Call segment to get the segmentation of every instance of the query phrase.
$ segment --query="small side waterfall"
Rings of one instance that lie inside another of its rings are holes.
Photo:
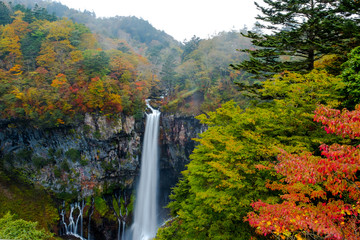
[[[158,144],[159,126],[160,112],[152,108],[147,101],[148,108],[152,110],[153,113],[147,114],[145,132],[141,162],[140,181],[137,191],[137,196],[136,198],[133,228],[133,240],[147,240],[155,237],[158,225],[157,218],[157,199],[158,177]]]
[[[63,209],[60,214],[61,216],[61,224],[62,229],[61,234],[64,235],[71,235],[83,240],[85,240],[85,238],[83,238],[83,211],[85,206],[84,201],[76,203],[75,204],[71,204],[70,207],[69,224],[66,223],[65,218],[65,210]],[[73,214],[77,208],[79,212],[75,221]]]
[[[124,221],[122,221],[123,226],[122,224],[123,227],[122,230],[121,240],[125,240],[125,230],[126,222]]]

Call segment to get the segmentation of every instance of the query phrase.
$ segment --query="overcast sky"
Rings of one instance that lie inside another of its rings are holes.
[[[258,13],[253,0],[182,0],[178,1],[172,0],[56,0],[67,6],[76,9],[94,11],[98,17],[125,16],[134,16],[145,19],[156,28],[164,31],[176,39],[180,41],[188,40],[195,35],[201,38],[207,38],[222,31],[238,30],[243,28],[246,24],[250,29],[255,21],[255,17]]]

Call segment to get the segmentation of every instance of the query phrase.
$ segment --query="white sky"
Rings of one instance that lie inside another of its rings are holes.
[[[164,31],[179,41],[189,40],[195,35],[201,38],[207,38],[222,31],[239,30],[246,24],[250,29],[255,21],[255,17],[258,13],[254,4],[254,0],[182,0],[178,1],[166,0],[56,0],[71,8],[85,10],[94,11],[98,17],[125,16],[135,16],[146,20],[156,28]]]

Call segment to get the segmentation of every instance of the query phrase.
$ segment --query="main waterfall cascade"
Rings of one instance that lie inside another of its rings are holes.
[[[160,112],[152,108],[147,101],[148,108],[152,110],[152,113],[147,114],[146,120],[146,124],[141,163],[140,178],[139,186],[138,186],[135,206],[134,215],[134,222],[132,228],[132,240],[147,240],[155,237],[158,227],[157,210],[158,180],[159,176],[158,163],[158,144],[159,126]]]
[[[148,240],[155,237],[159,226],[158,222],[158,192],[159,172],[158,163],[159,157],[158,148],[160,111],[153,109],[147,100],[147,107],[153,112],[146,114],[146,122],[145,133],[143,143],[139,184],[136,193],[136,198],[134,212],[134,220],[130,230],[128,231],[125,230],[125,218],[128,214],[126,206],[126,212],[122,212],[121,206],[115,215],[116,215],[118,222],[117,240],[129,240],[132,236],[132,240]],[[84,238],[83,229],[83,219],[85,204],[84,200],[70,205],[69,214],[65,213],[65,202],[63,208],[60,213],[60,235],[65,235],[72,236],[78,239],[84,240],[88,240],[92,239],[90,225],[94,207],[94,199],[92,199],[92,203],[88,213],[89,220],[88,227],[88,239]],[[119,207],[121,204],[121,194],[115,195]],[[126,203],[126,194],[124,198]],[[65,218],[68,214],[68,219]]]

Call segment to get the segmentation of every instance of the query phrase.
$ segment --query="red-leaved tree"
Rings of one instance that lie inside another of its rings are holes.
[[[307,152],[298,155],[290,154],[284,151],[278,157],[279,162],[275,165],[275,170],[285,177],[279,182],[269,183],[267,187],[282,192],[281,203],[271,204],[260,201],[251,204],[255,211],[248,214],[246,219],[260,234],[267,235],[271,234],[277,238],[282,239],[344,239],[351,240],[360,239],[360,182],[358,178],[360,174],[360,146],[334,144],[330,146],[323,144],[320,148],[322,156],[315,156]],[[356,143],[360,135],[360,105],[353,111],[345,110],[341,111],[321,106],[315,111],[314,120],[323,124],[327,133],[334,133],[343,137],[352,139],[352,143]]]

